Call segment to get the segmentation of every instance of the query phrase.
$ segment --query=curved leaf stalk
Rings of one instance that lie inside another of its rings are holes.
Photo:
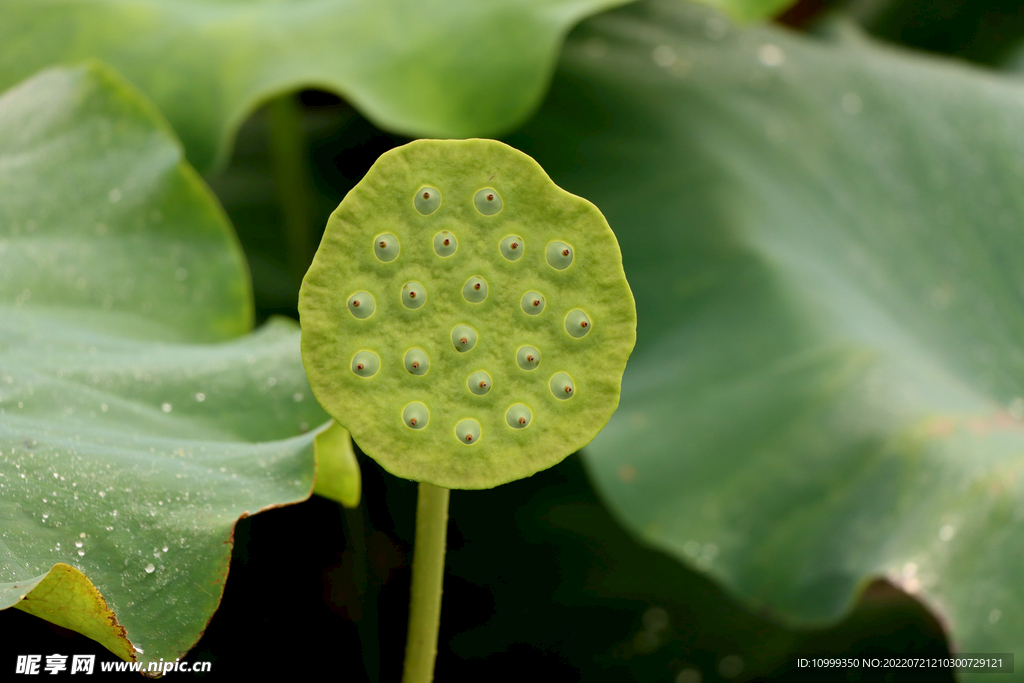
[[[312,218],[313,199],[311,195],[312,179],[309,172],[309,160],[301,118],[301,105],[293,92],[273,98],[267,105],[270,136],[269,142],[274,182],[283,220],[288,272],[297,284],[301,282],[312,256],[310,233]]]

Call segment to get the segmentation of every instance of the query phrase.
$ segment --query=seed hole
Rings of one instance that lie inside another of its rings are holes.
[[[452,331],[451,337],[454,348],[461,353],[469,352],[475,345],[477,341],[477,334],[474,329],[466,325],[457,325]]]
[[[375,253],[378,259],[383,262],[390,262],[394,260],[398,257],[400,250],[400,245],[398,239],[392,234],[387,233],[376,236],[374,246]]]
[[[425,289],[421,283],[414,281],[409,281],[402,287],[402,302],[405,307],[409,309],[417,309],[423,306],[426,300],[427,296]]]
[[[499,195],[491,188],[486,188],[477,192],[474,198],[474,203],[478,211],[484,215],[489,216],[496,214],[502,209],[502,201]]]
[[[415,207],[420,214],[428,215],[436,211],[440,204],[441,200],[440,192],[436,189],[431,187],[423,187],[417,193],[414,198]]]
[[[408,427],[415,429],[422,429],[429,423],[429,412],[426,406],[421,403],[416,402],[408,404],[403,411],[403,418]]]
[[[546,250],[546,259],[549,265],[557,270],[563,270],[569,267],[573,261],[573,251],[571,246],[563,242],[555,241],[548,244]]]
[[[482,396],[486,394],[490,391],[492,383],[489,374],[483,371],[478,371],[471,374],[466,382],[469,389],[473,394]]]
[[[466,300],[472,303],[481,303],[487,298],[488,292],[487,282],[477,275],[469,279],[465,284],[463,288],[463,295]]]
[[[575,393],[575,388],[573,380],[564,372],[554,374],[549,381],[549,386],[550,390],[555,397],[561,400],[569,400]]]
[[[430,365],[429,357],[423,349],[419,348],[412,348],[405,354],[404,363],[405,367],[409,373],[419,376],[425,375],[428,372]]]
[[[588,334],[591,328],[591,324],[589,318],[583,311],[577,309],[572,311],[566,316],[564,324],[566,330],[569,335],[575,338],[581,338]]]
[[[455,253],[457,249],[457,240],[453,233],[446,231],[441,231],[435,235],[433,243],[435,253],[442,257],[448,257]]]
[[[361,291],[355,293],[348,298],[348,309],[354,317],[361,320],[369,317],[375,312],[375,302],[372,296],[367,292]]]
[[[524,294],[521,300],[521,306],[523,311],[529,315],[533,316],[538,315],[544,310],[545,304],[545,299],[543,295],[534,291],[529,291]]]
[[[457,439],[461,442],[468,445],[479,441],[480,437],[480,424],[475,420],[467,419],[459,422],[456,426],[455,431]]]
[[[378,372],[380,365],[380,359],[375,353],[368,351],[360,351],[354,355],[351,365],[353,373],[361,377],[366,378],[371,377]]]
[[[524,249],[523,240],[517,235],[511,235],[504,238],[499,245],[499,249],[504,258],[511,261],[517,260],[522,256]]]
[[[517,352],[517,363],[521,369],[529,371],[534,369],[539,366],[541,358],[540,352],[535,347],[529,346],[521,346]]]
[[[508,425],[514,429],[522,429],[528,427],[532,419],[532,413],[528,407],[522,404],[515,404],[508,409],[506,413],[506,421]]]

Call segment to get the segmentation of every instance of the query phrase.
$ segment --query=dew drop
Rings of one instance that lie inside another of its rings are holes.
[[[661,67],[666,68],[673,66],[678,60],[675,50],[670,45],[659,45],[652,51],[652,58],[655,64]]]
[[[359,351],[353,358],[351,366],[353,373],[361,377],[367,378],[376,374],[380,366],[380,362],[379,358],[375,353],[368,351]]]
[[[539,350],[531,346],[521,346],[517,352],[517,362],[520,368],[524,370],[532,370],[539,366],[541,358]]]
[[[484,215],[489,216],[496,214],[502,209],[502,200],[496,191],[491,188],[484,188],[476,193],[474,199],[474,203],[478,211]]]
[[[458,352],[468,352],[474,347],[477,341],[477,334],[474,329],[466,325],[457,325],[453,330],[451,336],[453,345]]]
[[[441,194],[436,188],[426,186],[419,189],[414,198],[414,205],[418,212],[424,215],[428,215],[436,211],[440,204],[441,200]]]
[[[518,260],[522,256],[524,249],[524,244],[522,238],[516,235],[511,235],[504,238],[499,245],[499,249],[504,258],[510,261]]]
[[[402,302],[405,307],[409,309],[417,309],[423,306],[426,300],[427,295],[425,290],[421,283],[414,281],[409,281],[403,286],[402,293]]]
[[[488,373],[482,371],[478,371],[471,374],[467,381],[467,385],[470,391],[476,395],[485,395],[490,391],[492,383],[491,378]]]
[[[591,328],[591,323],[589,317],[582,311],[578,309],[572,311],[566,316],[564,325],[566,330],[569,335],[575,338],[581,338],[588,334]]]
[[[539,315],[544,309],[546,301],[543,295],[534,291],[529,291],[522,296],[521,303],[521,307],[524,312],[532,316]]]
[[[785,61],[785,53],[779,46],[769,43],[767,43],[760,46],[758,50],[758,60],[764,65],[770,67],[780,67]]]
[[[478,442],[480,438],[480,424],[475,420],[467,419],[461,421],[456,425],[455,432],[459,441],[468,445]]]
[[[155,571],[155,567],[152,563],[148,563],[145,568],[146,573],[152,573]]]
[[[471,303],[478,303],[482,302],[486,299],[488,292],[487,282],[482,278],[478,276],[473,276],[465,284],[462,292],[465,299]]]
[[[422,429],[429,423],[429,412],[426,406],[421,403],[416,402],[408,404],[403,411],[403,419],[407,426],[413,429]]]
[[[455,253],[457,249],[457,240],[453,233],[446,231],[441,231],[434,236],[434,249],[438,256],[447,257]]]
[[[573,261],[573,250],[571,246],[563,242],[555,241],[548,244],[546,250],[546,259],[549,265],[557,270],[563,270],[569,267]]]
[[[377,236],[374,241],[374,250],[378,259],[383,262],[390,262],[394,260],[399,256],[400,246],[398,239],[392,234],[386,233]]]
[[[173,410],[172,404],[166,402],[162,404],[161,408],[164,413],[169,413]]]
[[[358,319],[365,319],[371,316],[375,310],[375,300],[368,292],[360,291],[351,295],[348,300],[348,309],[353,316]]]
[[[408,372],[414,375],[421,376],[426,374],[430,365],[429,358],[424,350],[419,348],[412,348],[405,354],[404,363],[405,367]]]
[[[509,408],[506,414],[506,421],[508,425],[514,429],[523,429],[529,426],[532,419],[532,414],[529,408],[522,404],[515,404]]]
[[[559,372],[552,376],[549,382],[549,387],[553,395],[560,400],[569,400],[575,393],[575,386],[568,374]]]

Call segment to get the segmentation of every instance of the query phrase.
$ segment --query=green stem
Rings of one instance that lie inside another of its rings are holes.
[[[433,679],[439,628],[450,490],[421,482],[419,486],[408,635],[403,683],[430,683]]]
[[[310,233],[312,217],[313,199],[311,195],[312,181],[309,170],[309,160],[305,137],[302,127],[302,115],[301,104],[294,95],[289,93],[272,99],[267,105],[270,137],[269,142],[274,182],[279,205],[282,212],[288,271],[298,285],[301,281],[312,257],[311,238]]]

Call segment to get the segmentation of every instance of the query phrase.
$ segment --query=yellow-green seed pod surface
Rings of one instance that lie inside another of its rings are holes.
[[[303,360],[313,390],[323,407],[350,432],[363,451],[397,476],[455,489],[489,488],[545,470],[591,441],[608,421],[618,405],[622,373],[635,341],[636,313],[615,236],[596,206],[557,187],[533,158],[493,140],[419,140],[383,154],[331,216],[323,240],[299,292]],[[367,301],[373,301],[372,315],[366,315]]]

